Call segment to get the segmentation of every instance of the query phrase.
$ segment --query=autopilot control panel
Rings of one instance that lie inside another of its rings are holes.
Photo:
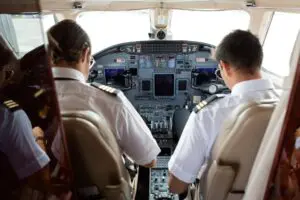
[[[177,199],[176,195],[168,193],[167,184],[167,164],[173,152],[176,145],[174,138],[174,124],[173,115],[176,110],[181,109],[187,109],[190,113],[196,104],[212,95],[219,93],[228,93],[229,91],[224,84],[222,80],[219,80],[215,74],[218,64],[212,57],[211,53],[214,46],[206,43],[189,41],[141,41],[119,44],[108,48],[94,55],[96,63],[90,71],[89,82],[96,82],[121,89],[145,121],[163,152],[157,158],[157,167],[150,171],[149,199]]]

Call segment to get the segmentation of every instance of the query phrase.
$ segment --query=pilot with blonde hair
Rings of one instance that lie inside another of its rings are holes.
[[[273,83],[269,80],[263,79],[260,70],[263,58],[263,53],[261,45],[258,38],[248,31],[236,30],[227,35],[221,42],[217,48],[215,54],[216,59],[219,63],[219,68],[220,76],[231,91],[231,95],[221,96],[211,96],[208,100],[198,104],[190,116],[186,124],[176,148],[168,164],[170,174],[169,183],[170,191],[179,194],[184,193],[187,189],[189,184],[193,183],[198,178],[202,178],[199,172],[203,172],[215,141],[221,130],[221,125],[233,109],[240,104],[252,101],[259,101],[265,99],[278,99],[279,96],[275,90]]]

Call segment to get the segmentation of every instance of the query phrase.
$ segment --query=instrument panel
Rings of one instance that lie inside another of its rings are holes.
[[[179,109],[184,109],[191,111],[196,104],[214,94],[229,92],[222,81],[217,78],[215,74],[218,64],[212,57],[211,53],[214,46],[206,43],[187,41],[175,41],[144,41],[119,44],[108,48],[94,55],[96,63],[90,71],[88,82],[96,82],[114,87],[122,90],[129,100],[133,104],[148,126],[159,145],[162,150],[161,154],[157,157],[157,167],[149,171],[150,180],[149,187],[149,199],[178,199],[178,196],[169,193],[167,183],[167,163],[175,148],[176,144],[173,128],[174,121],[173,116],[174,112]]]
[[[110,47],[94,55],[97,64],[90,70],[89,82],[96,82],[114,87],[122,90],[144,119],[156,137],[172,138],[172,115],[175,110],[184,108],[190,110],[201,101],[214,94],[224,92],[227,90],[222,81],[217,78],[215,74],[218,64],[212,57],[211,50],[215,47],[209,44],[197,42],[185,41],[170,41],[145,41],[120,44]]]
[[[146,41],[144,42],[139,42],[117,45],[107,49],[95,55],[96,64],[91,71],[89,80],[98,82],[116,87],[124,91],[129,90],[135,90],[136,99],[144,97],[148,97],[148,99],[174,99],[178,95],[185,92],[191,92],[190,89],[201,90],[201,88],[196,88],[206,83],[220,84],[216,78],[214,73],[217,67],[217,63],[211,58],[211,50],[213,46],[208,44],[184,41]],[[206,97],[204,94],[200,97]]]
[[[191,111],[194,106],[211,95],[216,93],[225,92],[226,88],[221,80],[218,80],[215,74],[218,64],[212,57],[211,51],[215,46],[204,43],[187,41],[175,41],[145,41],[120,44],[110,47],[94,55],[96,63],[90,71],[89,82],[96,82],[114,87],[122,90],[144,119],[155,137],[172,138],[172,115],[175,110],[184,108]]]

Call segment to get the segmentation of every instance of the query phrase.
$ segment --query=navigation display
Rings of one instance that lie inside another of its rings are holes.
[[[121,75],[123,74],[125,70],[122,68],[114,68],[112,69],[105,69],[104,73],[105,75],[106,83],[111,82],[118,82],[118,79],[119,81]]]
[[[157,97],[171,97],[175,95],[174,91],[175,89],[174,85],[175,83],[174,78],[174,74],[155,74],[154,77],[154,86],[155,94],[153,94]]]

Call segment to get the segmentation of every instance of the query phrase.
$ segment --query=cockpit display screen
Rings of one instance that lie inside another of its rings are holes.
[[[113,81],[111,82],[113,82],[117,80],[119,76],[121,76],[124,72],[125,71],[124,68],[112,68],[108,69],[105,69],[104,73],[105,75],[106,83]]]
[[[158,97],[170,97],[174,96],[175,87],[174,74],[155,74],[154,77],[154,84],[155,96]]]

